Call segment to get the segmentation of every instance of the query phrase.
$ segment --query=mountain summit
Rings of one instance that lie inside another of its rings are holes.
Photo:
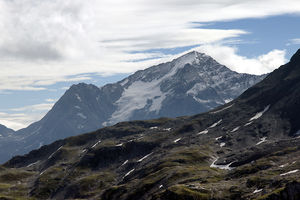
[[[35,150],[24,156],[15,157],[1,167],[0,183],[8,189],[0,191],[1,196],[13,197],[26,196],[38,199],[99,199],[108,200],[115,199],[126,200],[137,199],[154,200],[187,199],[236,200],[244,199],[279,200],[300,199],[300,129],[299,125],[300,113],[300,60],[293,57],[290,62],[271,73],[264,80],[247,90],[235,100],[208,112],[201,114],[170,119],[165,118],[143,121],[124,122],[89,133],[60,140]]]
[[[90,84],[81,83],[73,86],[68,90],[65,93],[47,114],[39,121],[32,124],[28,127],[17,132],[18,149],[9,150],[11,144],[7,148],[7,152],[0,156],[2,161],[8,158],[7,156],[26,153],[45,144],[48,144],[56,140],[86,132],[93,131],[104,126],[112,125],[122,121],[149,119],[163,117],[175,117],[195,114],[207,111],[223,104],[229,102],[235,98],[248,88],[263,79],[265,75],[259,76],[237,73],[218,63],[214,59],[207,55],[193,51],[171,61],[138,71],[132,75],[114,84],[108,84],[100,88]]]
[[[175,117],[185,115],[189,115],[204,112],[230,101],[236,97],[248,88],[264,78],[266,76],[257,76],[245,74],[239,74],[218,63],[212,58],[204,54],[193,51],[178,58],[170,62],[162,64],[140,71],[118,83],[121,87],[121,91],[118,95],[119,98],[114,101],[115,108],[112,113],[109,119],[104,122],[103,125],[111,125],[121,121],[140,119],[147,119],[161,117]],[[109,86],[111,91],[116,85]],[[109,89],[104,86],[105,90]]]

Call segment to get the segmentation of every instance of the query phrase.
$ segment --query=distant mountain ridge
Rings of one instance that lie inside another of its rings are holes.
[[[0,190],[0,194],[10,199],[29,197],[35,199],[84,199],[123,200],[142,199],[146,200],[195,199],[218,200],[254,200],[299,200],[300,194],[300,49],[289,62],[271,73],[262,81],[248,89],[241,95],[229,103],[205,113],[175,118],[165,118],[124,122],[92,132],[56,141],[50,145],[46,145],[23,156],[17,156],[1,166],[0,183],[6,189]]]
[[[39,121],[32,124],[26,128],[16,132],[18,144],[18,149],[9,150],[9,146],[5,149],[12,154],[0,155],[0,160],[4,160],[13,155],[26,153],[31,150],[52,142],[56,140],[82,133],[93,131],[104,126],[112,125],[121,121],[139,120],[163,117],[175,117],[200,113],[207,111],[230,101],[239,95],[248,88],[263,79],[265,75],[260,76],[245,74],[240,74],[231,70],[215,61],[214,59],[207,55],[193,51],[169,62],[160,64],[146,69],[138,71],[132,75],[116,83],[106,85],[100,88],[91,84],[86,84],[82,83],[71,86],[46,115]]]
[[[0,124],[0,140],[1,138],[2,137],[6,137],[10,134],[14,133],[15,131],[11,129],[6,127],[6,126]]]

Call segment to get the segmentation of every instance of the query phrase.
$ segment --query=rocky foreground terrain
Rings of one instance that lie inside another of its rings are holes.
[[[121,199],[158,199],[162,200],[173,199],[237,199],[296,200],[300,198],[300,49],[289,62],[269,75],[261,82],[249,89],[236,99],[231,102],[206,113],[192,116],[172,119],[165,118],[143,121],[122,122],[110,127],[103,128],[98,131],[57,141],[33,151],[26,155],[15,157],[3,165],[0,170],[0,196],[4,199],[102,199],[106,200]]]

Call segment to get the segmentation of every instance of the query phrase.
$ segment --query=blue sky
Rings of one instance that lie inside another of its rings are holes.
[[[247,1],[231,0],[200,1],[188,0],[164,1],[132,0],[126,3],[118,0],[112,1],[105,0],[100,2],[95,0],[84,2],[78,0],[68,1],[63,5],[57,0],[46,0],[37,3],[33,0],[11,2],[0,0],[0,123],[14,129],[20,129],[39,119],[44,115],[72,84],[82,82],[94,84],[98,86],[118,81],[133,73],[137,70],[146,68],[159,63],[168,61],[189,51],[194,50],[204,52],[231,69],[239,72],[257,74],[270,72],[286,62],[300,46],[300,3],[295,0],[260,1],[256,0]]]
[[[299,38],[300,36],[299,15],[293,15],[283,15],[260,18],[248,19],[244,19],[225,22],[220,22],[208,24],[206,27],[208,28],[229,29],[241,29],[250,33],[243,35],[238,38],[241,40],[241,44],[238,43],[236,44],[239,50],[239,54],[244,56],[251,57],[255,57],[270,51],[274,49],[286,49],[287,51],[286,57],[289,58],[299,48],[299,44],[287,45],[287,44],[291,43],[290,39]]]

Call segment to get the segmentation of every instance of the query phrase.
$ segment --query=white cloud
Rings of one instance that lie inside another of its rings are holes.
[[[201,23],[248,18],[256,18],[284,14],[299,14],[300,10],[299,0],[193,0],[132,0],[128,1],[120,0],[91,0],[87,1],[77,0],[45,0],[41,1],[31,0],[0,0],[0,93],[4,94],[16,90],[46,90],[47,86],[57,82],[86,80],[91,78],[87,74],[109,75],[123,73],[131,73],[158,63],[167,61],[179,55],[168,55],[160,53],[129,53],[133,51],[146,51],[150,49],[171,48],[193,45],[202,45],[197,49],[212,56],[218,61],[236,71],[257,74],[269,72],[284,63],[285,50],[275,50],[255,58],[249,58],[238,55],[238,50],[232,47],[224,46],[224,41],[238,41],[240,35],[248,34],[245,30],[232,29],[222,30],[201,28],[195,29],[193,22],[200,22],[196,25],[201,27]],[[0,113],[0,123],[16,129],[23,127],[41,118],[51,106],[41,104],[25,108],[19,108],[11,113]],[[290,42],[299,43],[299,39],[295,39]],[[142,62],[130,62],[139,60]]]
[[[8,127],[13,129],[16,130],[23,128],[36,121],[40,120],[52,107],[54,103],[53,102],[51,103],[46,103],[38,104],[16,108],[9,109],[7,112],[0,112],[0,124],[4,124]]]
[[[146,53],[132,54],[128,51],[137,51],[158,48],[169,48],[192,45],[216,43],[226,39],[234,39],[247,32],[239,30],[194,29],[192,22],[210,22],[255,17],[262,17],[287,13],[299,13],[300,7],[298,0],[267,0],[263,1],[257,0],[246,1],[238,0],[159,0],[132,0],[128,1],[118,0],[92,0],[88,1],[74,0],[46,0],[42,1],[28,0],[18,0],[12,1],[0,0],[0,64],[1,68],[0,81],[0,90],[43,90],[46,86],[56,82],[68,80],[75,75],[87,73],[95,73],[106,75],[120,73],[130,73],[160,61],[158,59],[139,62],[124,62],[135,60],[142,60],[153,57],[153,53]],[[159,55],[164,59],[167,55]]]
[[[19,113],[12,113],[0,112],[0,124],[2,124],[6,126],[15,130],[18,130],[25,127],[33,122],[34,122],[41,119],[42,115],[43,114],[37,114],[29,113],[31,114]]]
[[[39,111],[46,111],[51,109],[53,105],[53,103],[44,103],[40,104],[37,104],[28,106],[24,106],[24,107],[9,109],[12,111],[28,111],[32,112]]]
[[[284,50],[280,50],[274,49],[268,53],[260,56],[259,55],[258,60],[261,64],[260,71],[259,68],[257,70],[261,72],[266,73],[270,72],[287,62],[286,56],[286,51]]]
[[[223,64],[232,70],[242,73],[256,74],[256,75],[268,73],[273,71],[273,70],[286,63],[286,59],[285,57],[286,53],[285,50],[279,50],[275,49],[266,54],[256,57],[252,58],[248,58],[243,56],[238,55],[238,51],[237,48],[225,46],[216,44],[212,45],[204,45],[194,49],[212,56],[215,59],[222,64]]]
[[[300,44],[300,38],[293,38],[295,39],[290,39],[288,43],[287,42],[287,46],[291,45]]]
[[[58,99],[53,99],[50,98],[45,100],[47,102],[56,102],[57,100]]]

